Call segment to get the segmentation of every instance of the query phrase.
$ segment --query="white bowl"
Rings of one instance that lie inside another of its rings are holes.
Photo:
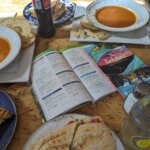
[[[8,65],[16,58],[20,51],[21,47],[21,40],[18,34],[13,30],[7,27],[3,26],[0,25],[0,37],[4,37],[5,38],[9,40],[7,41],[9,41],[11,45],[11,49],[7,57],[1,62],[0,63],[0,70],[7,66]]]
[[[102,29],[115,32],[123,32],[135,30],[142,27],[143,26],[148,22],[149,18],[149,14],[145,7],[137,3],[130,0],[98,0],[89,4],[87,8],[86,9],[86,16],[89,21],[95,26],[101,29]],[[95,15],[97,10],[107,6],[120,6],[128,9],[135,13],[137,17],[137,21],[132,25],[128,27],[121,28],[117,28],[109,27],[98,22]]]

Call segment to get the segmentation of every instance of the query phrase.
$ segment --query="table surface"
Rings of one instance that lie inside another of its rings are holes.
[[[15,133],[8,147],[8,150],[20,150],[27,140],[31,134],[43,124],[42,121],[41,116],[34,101],[34,99],[32,95],[28,85],[25,83],[20,83],[16,84],[0,84],[0,90],[2,90],[8,93],[12,98],[13,99],[17,109],[18,117],[18,121]],[[97,115],[101,116],[106,124],[117,132],[119,132],[120,128],[121,125],[126,116],[126,114],[123,109],[123,106],[124,100],[117,92],[105,97],[101,99],[101,100],[94,104],[88,104],[85,106],[79,108],[74,111],[75,113],[79,113],[91,115]],[[35,51],[35,55],[36,55],[41,52],[48,48],[54,48],[57,50],[69,45],[73,45],[77,43],[78,42],[70,42],[69,40],[69,36],[70,28],[59,28],[61,27],[57,28],[55,36],[49,39],[37,38]],[[18,13],[16,17],[22,17],[22,11],[25,6],[31,1],[28,0],[0,0],[0,11],[3,12],[14,11]],[[128,45],[129,49],[132,51],[143,60],[146,64],[150,65],[150,47],[148,46],[132,45]],[[80,0],[83,1],[92,1],[90,0]],[[78,0],[74,0],[75,3]]]

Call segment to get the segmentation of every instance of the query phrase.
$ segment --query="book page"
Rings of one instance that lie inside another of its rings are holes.
[[[77,47],[73,48],[70,48],[67,50],[63,52],[63,54],[65,58],[73,69],[74,71],[77,75],[86,88],[93,98],[94,100],[95,101],[103,97],[104,96],[113,92],[116,91],[116,90],[107,77],[100,69],[97,65],[89,56],[85,50],[81,47]]]
[[[51,119],[62,113],[63,113],[83,103],[91,101],[91,98],[86,90],[78,78],[64,58],[64,57],[59,54],[58,52],[54,51],[47,51],[40,56],[34,60],[32,67],[32,76],[31,74],[32,88],[33,92],[35,95],[37,100],[41,107],[43,112],[46,119],[47,120]]]

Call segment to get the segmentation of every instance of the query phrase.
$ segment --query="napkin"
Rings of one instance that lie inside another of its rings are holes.
[[[18,14],[15,12],[0,12],[0,19],[8,18],[12,18],[16,16]]]

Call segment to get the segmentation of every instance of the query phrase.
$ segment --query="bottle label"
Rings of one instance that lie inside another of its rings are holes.
[[[45,9],[49,9],[51,6],[51,1],[49,0],[43,0],[44,2],[44,7]]]
[[[136,136],[132,136],[131,138],[131,142],[136,146],[139,148],[143,149],[150,148],[150,137],[146,137]]]
[[[34,8],[40,10],[42,10],[42,8],[45,9],[49,9],[51,6],[51,0],[32,0]]]

